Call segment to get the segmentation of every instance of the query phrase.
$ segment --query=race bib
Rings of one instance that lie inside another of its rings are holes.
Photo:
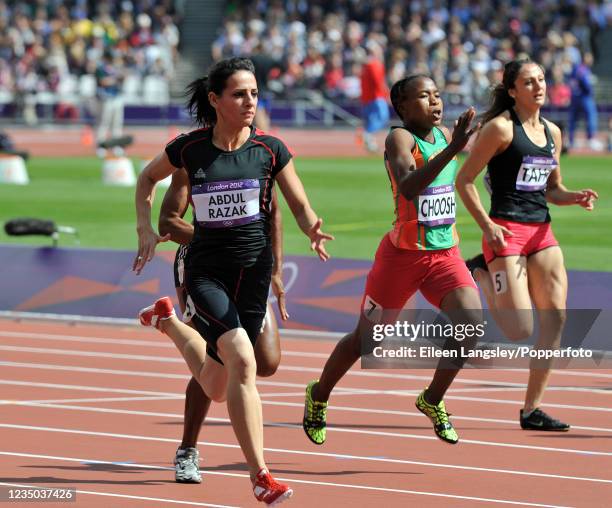
[[[444,186],[428,187],[418,196],[418,222],[426,226],[435,226],[455,223],[455,217],[456,205],[455,200],[454,185],[442,185]]]
[[[192,186],[192,198],[195,210],[196,219],[201,227],[214,228],[224,228],[247,224],[258,219],[260,207],[259,203],[260,189],[259,180],[255,179],[224,181]]]
[[[550,174],[557,166],[555,159],[551,157],[542,157],[524,156],[517,175],[516,186],[517,190],[532,192],[544,190],[546,187],[548,178]]]

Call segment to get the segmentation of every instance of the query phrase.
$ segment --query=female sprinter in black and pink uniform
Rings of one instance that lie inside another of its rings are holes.
[[[548,202],[558,205],[578,205],[590,211],[597,196],[593,190],[569,191],[562,183],[559,161],[562,145],[561,132],[555,124],[541,117],[540,110],[546,99],[546,84],[542,67],[529,59],[510,61],[505,67],[502,83],[494,89],[492,107],[483,114],[483,127],[457,177],[457,189],[465,205],[483,231],[483,254],[467,262],[483,291],[497,323],[509,338],[516,340],[528,337],[533,333],[532,301],[539,314],[540,333],[535,348],[554,349],[559,347],[564,323],[567,292],[567,277],[562,253],[552,231]],[[522,429],[564,431],[569,430],[569,425],[550,417],[538,408],[550,376],[551,359],[532,361],[524,406],[519,415]],[[487,164],[491,190],[491,210],[486,214],[473,181]]]

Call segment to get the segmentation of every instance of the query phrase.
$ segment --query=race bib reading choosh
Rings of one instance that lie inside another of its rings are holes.
[[[443,186],[428,187],[418,196],[418,222],[426,226],[448,225],[455,223],[455,217],[456,205],[455,200],[454,185],[441,185]]]

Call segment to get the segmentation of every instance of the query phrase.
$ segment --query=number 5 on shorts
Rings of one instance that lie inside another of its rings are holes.
[[[494,286],[495,294],[501,294],[507,292],[507,279],[505,271],[499,271],[492,274]]]

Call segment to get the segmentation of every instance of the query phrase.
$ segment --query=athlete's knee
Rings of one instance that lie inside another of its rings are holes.
[[[201,386],[197,380],[193,376],[189,382],[186,388],[186,399],[188,400],[192,398],[196,398],[204,396],[203,390]]]
[[[213,401],[219,403],[224,402],[227,397],[226,383],[222,383],[217,380],[214,380],[209,382],[205,381],[203,389],[204,393]]]
[[[239,380],[240,383],[245,383],[251,380],[254,380],[257,368],[256,362],[253,354],[248,352],[236,351],[228,358],[224,358],[224,363],[228,370],[228,374]]]
[[[341,340],[349,343],[351,355],[356,359],[363,355],[370,354],[374,347],[373,336],[371,328],[364,329],[363,327],[359,327],[348,334]]]
[[[542,327],[557,329],[562,329],[566,322],[567,318],[567,311],[562,308],[554,308],[552,309],[542,309],[538,310],[539,320]]]
[[[266,357],[257,362],[257,375],[261,377],[270,377],[274,375],[278,369],[280,362],[280,354],[276,358],[268,358]]]
[[[275,374],[279,366],[281,360],[280,341],[277,328],[276,330],[266,327],[263,333],[259,336],[255,346],[255,357],[257,365],[257,376],[264,377],[269,377]]]
[[[506,337],[510,340],[517,341],[524,340],[530,337],[533,333],[533,321],[529,322],[518,320],[513,322],[505,329],[505,333]]]

